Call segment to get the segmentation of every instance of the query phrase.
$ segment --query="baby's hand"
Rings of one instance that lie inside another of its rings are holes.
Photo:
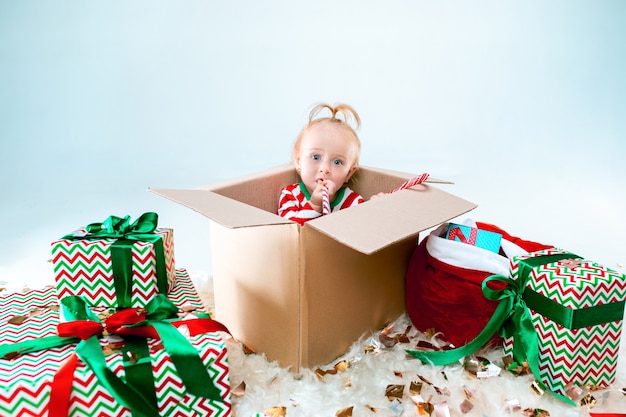
[[[327,179],[319,182],[323,185],[322,186],[327,186],[328,193],[331,201],[333,200],[337,191],[337,187],[335,183],[331,180]]]
[[[322,202],[322,190],[325,185],[327,188],[330,201],[333,201],[337,188],[336,184],[332,180],[326,179],[328,180],[319,180],[314,191],[311,196],[311,201],[317,205],[321,206]]]

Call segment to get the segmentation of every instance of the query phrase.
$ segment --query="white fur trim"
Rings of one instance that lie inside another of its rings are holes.
[[[445,263],[456,267],[481,271],[508,276],[509,272],[509,258],[528,253],[524,249],[503,237],[501,244],[502,249],[507,256],[505,257],[485,249],[440,237],[448,227],[448,223],[444,223],[439,227],[431,232],[426,244],[426,248],[429,254],[438,260]],[[468,226],[475,223],[470,223],[469,225],[467,221],[463,223]]]

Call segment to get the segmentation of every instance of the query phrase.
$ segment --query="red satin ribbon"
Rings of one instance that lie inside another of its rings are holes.
[[[70,401],[74,372],[77,366],[78,360],[76,353],[73,353],[61,366],[54,376],[52,383],[52,392],[55,394],[50,396],[50,400],[48,404],[48,417],[67,417],[69,413]]]
[[[589,413],[590,415],[590,417],[626,417],[626,414],[622,413]]]
[[[100,337],[105,329],[108,334],[129,335],[154,339],[160,339],[158,332],[151,325],[133,326],[147,319],[146,309],[128,308],[115,313],[110,316],[102,323],[90,320],[81,320],[59,323],[57,327],[58,335],[62,337],[77,337],[84,341],[93,336]],[[70,398],[73,382],[73,377],[79,358],[75,352],[63,363],[53,378],[48,413],[49,417],[67,417],[70,408]],[[189,319],[172,321],[171,324],[176,327],[187,326],[190,336],[221,331],[231,334],[227,328],[219,322],[206,318]]]
[[[106,318],[104,324],[89,320],[78,320],[67,322],[59,323],[57,327],[58,335],[62,337],[77,337],[84,341],[93,335],[98,336],[102,334],[105,329],[108,334],[127,335],[136,336],[155,339],[159,339],[159,335],[153,327],[148,325],[144,326],[132,326],[143,321],[147,318],[145,309],[137,309],[129,308],[117,312]],[[187,326],[192,336],[204,333],[219,331],[223,331],[229,333],[228,329],[220,323],[210,319],[202,318],[179,320],[170,323],[175,327],[179,327],[183,325]]]

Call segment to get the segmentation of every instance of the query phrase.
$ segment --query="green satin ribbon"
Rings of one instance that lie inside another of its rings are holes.
[[[125,369],[128,384],[124,382],[107,367],[104,354],[97,335],[92,335],[83,340],[76,337],[64,337],[54,336],[23,342],[0,345],[0,357],[7,357],[74,343],[78,343],[74,351],[79,357],[94,373],[98,379],[120,404],[131,410],[134,417],[159,417],[149,356],[141,358],[139,362],[146,363],[150,366],[132,366]],[[146,305],[145,319],[133,324],[119,327],[118,332],[126,339],[130,336],[130,344],[147,344],[145,338],[141,343],[134,334],[141,335],[153,329],[158,335],[188,393],[197,396],[220,402],[222,399],[219,391],[193,345],[182,335],[172,323],[181,322],[178,318],[178,309],[164,294],[159,294]],[[72,296],[61,299],[63,315],[67,323],[74,321],[83,321],[87,323],[101,323],[98,317],[90,310],[82,297]],[[140,348],[140,353],[147,354],[147,348]],[[141,311],[141,309],[128,309],[123,311]],[[114,334],[116,329],[111,329]]]
[[[568,328],[576,328],[610,322],[623,319],[624,302],[612,303],[583,309],[571,310],[527,288],[526,284],[534,267],[559,261],[564,259],[581,258],[569,252],[528,258],[520,261],[517,281],[501,275],[493,275],[485,279],[482,284],[482,290],[485,297],[490,300],[499,301],[497,308],[483,330],[469,343],[459,348],[441,351],[429,351],[407,350],[409,354],[426,363],[434,365],[447,365],[458,361],[464,357],[472,354],[483,346],[497,333],[502,337],[513,337],[513,357],[519,363],[526,361],[533,374],[540,382],[538,338],[530,313],[530,309]],[[505,289],[493,290],[488,285],[492,280],[506,284]],[[570,404],[575,405],[572,400],[564,396],[551,392],[555,396]]]
[[[87,235],[81,236],[70,234],[62,238],[69,240],[95,240],[108,238],[117,240],[110,247],[112,263],[112,268],[116,297],[119,307],[130,307],[132,294],[132,250],[135,242],[145,241],[153,243],[155,252],[157,286],[159,293],[166,294],[168,285],[163,241],[162,236],[154,233],[157,227],[158,219],[158,213],[148,212],[141,215],[135,222],[131,223],[129,215],[122,218],[115,216],[109,216],[103,223],[92,223],[86,226]]]

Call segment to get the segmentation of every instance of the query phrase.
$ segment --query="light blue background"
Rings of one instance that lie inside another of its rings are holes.
[[[158,211],[161,226],[174,227],[177,265],[192,270],[210,271],[208,219],[147,192],[147,186],[190,188],[253,172],[289,161],[291,146],[313,103],[347,102],[361,113],[362,164],[416,173],[425,172],[457,183],[443,188],[480,205],[469,217],[499,225],[515,235],[563,247],[623,271],[621,263],[626,261],[625,228],[626,36],[626,2],[622,1],[283,1],[0,1],[0,114],[1,194],[0,281],[50,274],[49,243],[69,231],[112,214],[137,216],[145,211]]]

